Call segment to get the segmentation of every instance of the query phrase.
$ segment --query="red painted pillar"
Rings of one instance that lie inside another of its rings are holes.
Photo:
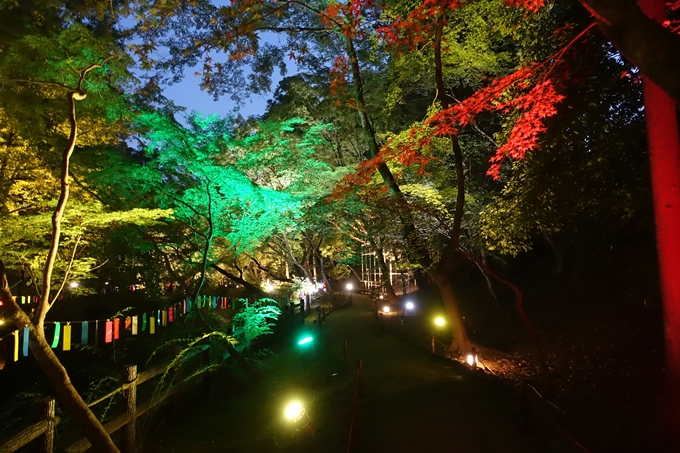
[[[670,421],[671,425],[680,426],[680,145],[675,102],[662,90],[648,79],[644,78],[643,89],[653,192],[657,246],[661,292],[663,304],[666,342],[667,370],[669,397]],[[666,19],[665,4],[666,0],[638,0],[639,7],[650,17],[661,23]]]

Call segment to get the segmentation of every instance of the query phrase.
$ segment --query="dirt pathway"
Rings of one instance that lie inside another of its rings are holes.
[[[568,453],[576,451],[548,429],[528,423],[514,392],[492,382],[456,363],[430,357],[428,353],[404,342],[375,323],[372,306],[367,297],[355,296],[353,306],[332,313],[325,321],[322,333],[315,333],[314,348],[302,352],[294,341],[305,331],[314,332],[316,325],[292,325],[287,336],[280,337],[273,355],[263,361],[265,380],[260,384],[214,382],[209,396],[197,398],[186,418],[173,424],[169,430],[162,427],[147,431],[145,452],[234,452],[253,453],[282,451],[339,453],[347,451],[354,394],[354,366],[356,359],[361,359],[363,366],[363,390],[356,409],[357,424],[354,453],[439,452]],[[281,416],[284,404],[294,396],[304,403],[316,429],[313,435],[305,429],[293,438],[288,439],[286,425]],[[347,340],[348,366],[344,366],[343,344]]]

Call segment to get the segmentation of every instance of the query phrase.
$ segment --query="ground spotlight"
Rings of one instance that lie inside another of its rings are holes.
[[[298,345],[304,346],[313,342],[313,337],[311,336],[306,336],[304,337],[298,341]]]
[[[303,405],[298,401],[292,401],[285,407],[284,414],[286,419],[293,423],[295,427],[298,431],[302,429],[307,428],[313,433],[315,430]]]

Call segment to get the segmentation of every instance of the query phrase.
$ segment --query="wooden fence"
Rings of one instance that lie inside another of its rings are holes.
[[[127,365],[124,370],[122,385],[87,406],[92,407],[115,396],[120,393],[124,400],[124,412],[102,425],[110,435],[122,429],[121,444],[121,450],[125,453],[132,453],[137,450],[137,444],[136,419],[166,400],[195,378],[201,375],[211,367],[209,358],[210,346],[204,346],[185,356],[185,360],[202,354],[203,358],[201,366],[187,378],[182,378],[181,367],[177,367],[173,376],[181,381],[174,384],[160,393],[154,395],[142,403],[137,403],[137,387],[169,371],[171,364],[158,366],[138,373],[136,365]],[[38,450],[42,453],[52,453],[54,449],[54,430],[59,421],[55,414],[55,399],[47,399],[39,402],[39,421],[27,427],[10,438],[0,443],[0,453],[12,453],[32,442],[39,442]],[[72,444],[64,450],[68,453],[77,453],[84,452],[89,449],[91,445],[87,439],[83,438]]]

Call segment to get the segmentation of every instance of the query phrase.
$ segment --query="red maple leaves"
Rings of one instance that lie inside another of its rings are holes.
[[[505,144],[498,148],[494,156],[490,159],[491,165],[486,174],[495,179],[499,179],[499,171],[504,160],[508,157],[515,159],[523,159],[527,152],[537,148],[539,136],[545,129],[544,119],[557,114],[556,104],[565,98],[557,93],[551,80],[546,80],[535,85],[526,95],[496,106],[496,110],[514,109],[522,114],[514,125]]]
[[[521,159],[530,151],[538,147],[540,134],[546,130],[544,120],[558,113],[556,106],[565,97],[558,93],[553,80],[546,77],[541,65],[535,64],[498,79],[461,102],[432,116],[426,120],[419,130],[412,130],[411,135],[415,140],[398,148],[393,148],[388,144],[383,147],[383,155],[394,155],[403,165],[425,165],[430,159],[424,151],[431,147],[432,137],[445,137],[458,134],[461,128],[471,124],[479,114],[485,111],[494,111],[518,116],[506,142],[498,148],[490,160],[491,165],[486,174],[498,180],[502,163],[508,158]]]

